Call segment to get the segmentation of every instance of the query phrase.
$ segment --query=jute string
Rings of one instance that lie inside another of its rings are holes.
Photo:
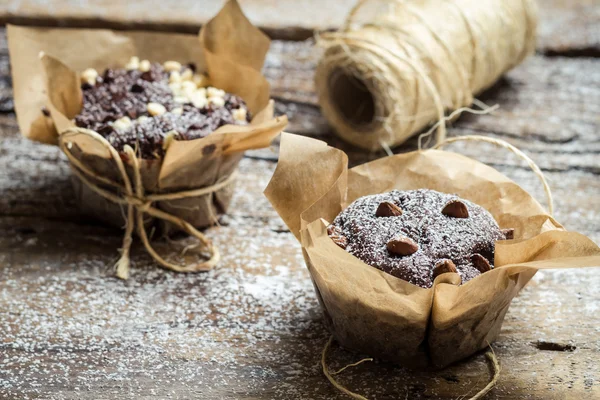
[[[321,362],[322,370],[324,374],[333,386],[340,391],[355,399],[362,400],[368,400],[367,398],[346,388],[335,379],[334,376],[342,372],[348,368],[356,366],[364,362],[371,361],[374,359],[370,358],[366,358],[354,363],[347,365],[335,372],[331,372],[327,364],[327,356],[333,340],[333,336],[331,335],[322,351]],[[501,368],[492,347],[488,345],[490,349],[485,355],[493,369],[493,374],[490,380],[486,386],[467,400],[478,400],[484,397],[495,385],[499,379]]]
[[[492,144],[504,148],[508,150],[527,162],[528,165],[541,182],[546,196],[549,215],[553,215],[554,208],[553,199],[550,187],[543,173],[534,161],[528,156],[516,147],[503,140],[477,135],[467,135],[449,138],[448,138],[432,147],[436,149],[440,148],[449,144],[461,141],[484,142]]]
[[[133,149],[129,146],[125,146],[124,151],[131,162],[134,179],[133,184],[128,175],[124,164],[118,152],[107,140],[97,133],[91,130],[80,128],[70,128],[61,134],[59,141],[60,147],[74,167],[73,172],[87,187],[97,194],[114,203],[127,206],[127,211],[125,221],[125,230],[121,252],[121,256],[116,265],[116,275],[122,279],[127,279],[129,275],[130,257],[129,257],[133,233],[135,228],[147,251],[157,263],[168,269],[179,272],[192,272],[207,271],[213,268],[220,260],[219,252],[209,239],[185,220],[154,207],[152,204],[156,202],[203,196],[217,191],[232,183],[237,175],[236,171],[225,179],[213,185],[202,188],[162,194],[146,194],[143,185],[139,161]],[[197,263],[181,265],[167,261],[157,253],[151,245],[144,226],[144,215],[148,215],[171,223],[199,240],[208,255],[208,259]],[[96,173],[74,156],[72,152],[72,138],[77,135],[85,135],[99,142],[107,149],[119,172],[122,182],[117,182]],[[106,189],[101,186],[110,186],[113,190]]]
[[[359,0],[348,16],[345,24],[339,32],[317,35],[317,43],[326,50],[318,65],[315,80],[323,112],[338,134],[355,145],[372,150],[379,148],[381,141],[391,147],[400,143],[433,122],[442,120],[446,111],[464,109],[474,103],[474,95],[491,86],[504,72],[518,64],[534,49],[537,18],[535,0],[424,0],[417,2],[402,0]],[[383,5],[389,9],[358,23],[358,18],[367,5]],[[443,122],[437,128],[436,141],[440,142],[446,137],[446,126]]]

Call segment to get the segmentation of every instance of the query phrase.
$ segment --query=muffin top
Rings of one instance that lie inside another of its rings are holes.
[[[93,69],[86,69],[82,74],[83,105],[80,114],[74,118],[77,126],[93,130],[105,137],[118,151],[122,151],[125,145],[131,146],[145,159],[159,158],[163,156],[166,145],[170,139],[189,140],[204,137],[226,124],[247,125],[251,120],[246,104],[240,97],[209,86],[207,77],[196,72],[195,64],[184,65],[171,60],[162,65],[133,57],[125,68],[107,69],[101,76]]]
[[[453,195],[426,189],[405,191],[394,190],[386,193],[360,197],[339,214],[328,228],[329,237],[341,247],[367,264],[413,284],[426,288],[431,287],[436,276],[445,272],[458,272],[463,283],[493,268],[494,254],[494,244],[496,240],[512,239],[513,229],[501,230],[491,214],[482,207]]]

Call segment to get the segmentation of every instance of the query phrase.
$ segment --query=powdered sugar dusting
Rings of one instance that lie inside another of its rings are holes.
[[[464,283],[478,275],[480,271],[475,268],[470,258],[474,254],[481,254],[493,264],[494,242],[505,238],[490,213],[470,201],[459,199],[468,207],[468,218],[455,218],[443,214],[442,210],[446,204],[458,199],[456,196],[425,189],[402,191],[395,190],[381,194],[361,197],[355,201],[334,220],[333,225],[339,227],[349,242],[345,249],[366,263],[414,284],[424,287],[432,287],[433,267],[439,260],[448,259],[453,260]],[[399,237],[408,238],[418,244],[418,249],[414,254],[399,256],[391,253],[386,246],[389,241]],[[381,217],[376,216],[376,211],[382,202],[389,202],[401,208],[403,213],[399,216]]]

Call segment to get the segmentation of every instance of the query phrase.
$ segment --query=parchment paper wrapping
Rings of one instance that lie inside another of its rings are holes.
[[[172,141],[163,159],[141,160],[141,171],[145,192],[166,193],[209,186],[225,179],[235,170],[245,150],[269,146],[271,141],[287,124],[286,116],[273,118],[273,105],[269,98],[269,84],[260,72],[270,43],[269,39],[246,19],[236,1],[229,1],[217,16],[203,26],[199,36],[148,32],[121,32],[91,29],[60,29],[8,26],[9,49],[13,78],[15,104],[20,130],[25,137],[45,143],[57,144],[61,133],[75,125],[70,120],[81,111],[82,97],[78,72],[90,67],[102,71],[109,67],[123,67],[133,55],[156,63],[171,60],[195,63],[199,71],[205,71],[210,77],[211,85],[241,96],[246,102],[254,118],[249,126],[223,126],[207,137],[188,141]],[[159,202],[157,207],[200,227],[214,223],[217,215],[226,212],[233,193],[233,182],[216,192],[204,196]],[[114,163],[104,146],[81,134],[68,140],[74,144],[73,153],[96,173],[116,181],[121,180]],[[119,227],[123,226],[124,218],[121,208],[95,193],[74,176],[75,191],[83,211]],[[51,112],[51,118],[41,112],[44,106]],[[132,171],[127,171],[133,180]]]
[[[511,301],[539,269],[600,266],[600,248],[589,239],[578,233],[566,231],[522,188],[492,168],[456,153],[433,150],[391,156],[347,170],[347,155],[320,141],[288,134],[283,135],[278,166],[265,194],[300,243],[325,316],[325,323],[341,345],[386,360],[417,368],[429,366],[444,367],[485,347],[498,336],[503,320]],[[515,240],[496,242],[495,268],[461,286],[458,274],[449,273],[439,276],[431,289],[421,288],[369,266],[339,247],[327,236],[326,226],[341,211],[358,197],[396,189],[405,190],[427,188],[457,195],[481,205],[492,213],[501,228],[515,227]]]

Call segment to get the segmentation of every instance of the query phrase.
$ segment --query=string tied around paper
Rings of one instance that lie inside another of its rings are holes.
[[[449,0],[412,2],[405,0],[359,0],[349,14],[343,27],[338,31],[317,35],[317,43],[326,49],[318,65],[315,78],[319,101],[325,116],[340,136],[355,145],[370,150],[378,149],[382,141],[392,148],[435,121],[443,121],[446,111],[465,110],[472,104],[478,105],[474,96],[492,85],[504,72],[517,65],[534,50],[537,10],[534,0]],[[388,8],[359,20],[359,15],[367,14],[367,5],[382,5]],[[442,122],[437,127],[436,141],[440,142],[446,137],[446,123]]]
[[[445,139],[444,141],[438,143],[431,148],[438,149],[449,144],[461,141],[484,142],[489,143],[508,150],[527,162],[528,165],[541,182],[546,196],[548,208],[548,212],[550,216],[553,216],[554,206],[553,198],[550,187],[543,173],[537,164],[532,159],[519,149],[511,144],[503,140],[479,135],[467,135],[463,136],[459,136]],[[419,144],[421,138],[419,136]]]
[[[125,218],[125,230],[120,258],[116,264],[116,276],[122,279],[129,278],[130,254],[133,233],[135,228],[146,250],[156,262],[165,268],[179,272],[197,272],[210,270],[220,261],[220,255],[218,250],[207,237],[187,221],[157,208],[153,206],[155,202],[197,197],[214,193],[224,188],[235,180],[238,171],[235,171],[226,178],[210,186],[195,189],[166,193],[145,193],[143,185],[139,161],[133,149],[129,146],[124,146],[124,151],[131,163],[134,178],[132,183],[119,153],[106,139],[96,132],[86,129],[74,127],[68,129],[61,134],[59,141],[60,148],[66,155],[73,167],[73,173],[91,190],[102,197],[116,204],[126,206],[127,210]],[[198,240],[208,255],[208,259],[194,264],[179,265],[166,260],[155,251],[150,242],[144,226],[144,214],[173,224]],[[107,149],[119,172],[122,183],[114,181],[95,172],[78,159],[71,151],[73,142],[68,139],[77,135],[84,135],[97,141]],[[102,186],[108,186],[115,190],[106,189]]]
[[[368,400],[367,398],[357,393],[350,390],[336,380],[333,376],[342,372],[348,368],[353,367],[368,361],[373,361],[373,358],[365,358],[354,363],[347,365],[335,372],[331,372],[327,364],[327,358],[329,350],[334,339],[333,334],[325,344],[321,356],[321,365],[323,373],[330,382],[336,389],[354,399],[361,400]],[[489,350],[485,354],[492,368],[493,375],[486,386],[473,396],[466,400],[481,400],[496,384],[500,375],[501,368],[493,349],[488,343]],[[459,397],[464,399],[467,395]]]

